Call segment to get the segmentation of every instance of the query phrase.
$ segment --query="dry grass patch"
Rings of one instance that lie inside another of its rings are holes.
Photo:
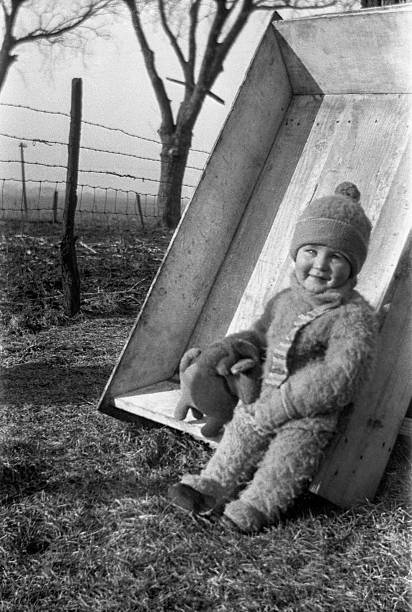
[[[10,273],[3,322],[7,326],[3,354],[3,400],[0,416],[0,612],[152,611],[363,612],[408,611],[407,575],[409,568],[408,541],[408,478],[410,466],[409,446],[405,439],[398,439],[376,499],[344,512],[309,494],[302,497],[280,526],[251,537],[229,533],[217,524],[202,523],[170,506],[166,497],[167,486],[186,471],[198,471],[210,455],[210,449],[182,434],[144,422],[124,424],[96,412],[96,403],[135,317],[119,308],[106,317],[85,311],[74,321],[61,320],[48,325],[47,307],[43,309],[44,321],[35,328],[22,323],[13,327],[12,318],[22,315],[21,306],[12,296],[19,296],[28,318],[32,304],[23,285],[27,277],[23,273],[15,278]],[[139,271],[113,263],[110,236],[98,260],[106,253],[108,261],[90,260],[86,292],[105,286],[107,291],[120,291],[139,282]],[[166,245],[149,245],[141,250],[141,275],[149,265],[152,277]],[[22,245],[10,239],[7,246],[9,259]],[[88,246],[105,242],[102,236],[87,242]],[[108,282],[107,270],[118,270]],[[37,279],[34,264],[30,273]],[[149,278],[141,286],[147,290]],[[33,283],[40,287],[40,277]]]
[[[306,496],[281,526],[252,537],[227,533],[218,524],[208,525],[189,517],[170,506],[165,496],[167,485],[185,471],[197,470],[211,451],[188,438],[164,428],[153,427],[149,424],[124,424],[100,415],[88,405],[38,406],[25,404],[16,415],[16,406],[5,410],[2,415],[3,484],[0,517],[2,532],[1,546],[5,563],[2,568],[2,598],[4,610],[274,610],[341,610],[366,611],[407,610],[406,577],[408,566],[407,541],[407,515],[402,489],[397,486],[394,492],[387,482],[375,504],[365,504],[344,512]],[[390,469],[401,465],[401,457],[394,457]],[[396,453],[406,450],[399,444]]]

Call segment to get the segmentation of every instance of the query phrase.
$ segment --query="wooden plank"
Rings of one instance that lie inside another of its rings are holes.
[[[393,93],[410,93],[412,88],[412,66],[411,62],[412,48],[412,11],[410,6],[391,8],[393,9],[333,14],[316,18],[307,18],[274,22],[273,26],[276,31],[288,71],[294,94]]]
[[[244,215],[216,279],[189,343],[190,346],[204,346],[225,335],[247,284],[259,258],[269,230],[273,224],[284,196],[310,133],[322,100],[319,96],[295,97],[290,105],[269,156],[251,197]]]
[[[320,471],[310,487],[312,491],[341,506],[348,506],[358,502],[373,498],[388,460],[408,407],[412,393],[412,379],[410,373],[410,368],[412,361],[412,319],[410,306],[412,297],[412,261],[410,250],[400,267],[395,291],[390,309],[381,332],[379,357],[374,378],[357,402],[345,432],[337,439],[327,455]]]
[[[396,270],[403,251],[410,235],[412,224],[412,185],[411,178],[412,158],[410,129],[405,129],[404,136],[407,142],[399,141],[400,147],[395,158],[387,158],[381,162],[390,164],[392,171],[382,165],[381,172],[377,177],[376,198],[372,198],[368,205],[368,212],[374,223],[373,233],[367,259],[359,277],[359,287],[362,293],[378,311],[385,304],[389,303],[396,279]],[[385,206],[377,208],[382,200],[385,202]]]
[[[201,427],[206,423],[205,419],[198,420],[194,419],[190,411],[188,415],[184,421],[179,421],[174,418],[173,413],[180,396],[180,391],[178,385],[167,384],[163,387],[169,387],[168,390],[144,392],[138,394],[115,398],[114,403],[115,407],[129,413],[158,423],[189,434],[196,439],[206,443],[212,447],[216,447],[221,436],[214,438],[205,438],[201,432]]]
[[[180,396],[180,391],[176,385],[167,385],[168,381],[152,387],[170,387],[168,391],[158,391],[154,390],[150,393],[144,393],[139,390],[139,394],[114,398],[114,407],[118,412],[117,416],[124,415],[143,418],[185,433],[206,444],[212,448],[216,448],[221,436],[214,438],[207,438],[203,436],[200,430],[206,419],[196,420],[189,414],[184,421],[178,421],[173,417],[174,410]],[[326,483],[323,470],[316,478],[311,487],[313,492],[320,493],[321,487],[330,486],[332,482]],[[405,418],[399,429],[399,435],[412,437],[412,418]],[[389,456],[393,446],[389,443],[385,461]],[[323,469],[330,469],[326,460]],[[348,444],[346,441],[345,448],[346,453]],[[375,475],[374,485],[376,485],[377,480]],[[324,483],[319,484],[320,477]],[[335,443],[333,451],[338,447]]]
[[[408,96],[325,96],[307,142],[261,253],[229,328],[229,333],[248,327],[261,312],[264,304],[269,297],[287,285],[292,265],[288,253],[294,225],[299,214],[311,198],[332,193],[337,184],[344,180],[350,180],[358,185],[362,194],[362,203],[373,224],[377,226],[381,215],[380,230],[373,234],[369,258],[359,278],[359,289],[375,306],[379,306],[390,285],[397,264],[409,231],[411,210],[408,195],[408,159],[406,152],[411,130],[407,120],[409,111]],[[396,215],[391,206],[383,207],[396,183]],[[383,248],[384,258],[379,254]]]
[[[273,30],[268,28],[220,136],[191,203],[186,210],[159,272],[100,401],[99,408],[103,410],[106,403],[110,403],[114,397],[169,377],[175,370],[209,293],[257,179],[260,173],[290,100],[290,86]]]

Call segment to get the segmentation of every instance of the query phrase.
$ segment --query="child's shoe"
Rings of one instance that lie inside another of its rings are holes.
[[[168,488],[168,497],[172,504],[188,512],[201,515],[206,515],[214,511],[217,506],[216,500],[212,496],[206,495],[197,491],[188,485],[182,483],[178,483]]]
[[[249,532],[246,532],[242,529],[227,516],[224,514],[220,517],[219,521],[219,525],[226,531],[239,534],[246,534]]]
[[[256,508],[238,499],[233,501],[226,506],[221,522],[226,527],[230,526],[231,530],[234,530],[244,534],[255,534],[260,532],[268,523],[266,516]]]

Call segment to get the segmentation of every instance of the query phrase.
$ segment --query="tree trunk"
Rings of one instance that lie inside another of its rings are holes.
[[[17,56],[11,55],[10,51],[13,45],[12,44],[11,36],[6,32],[4,38],[0,51],[0,91],[1,91],[7,76],[9,69],[14,62],[17,58]]]
[[[191,134],[184,136],[181,132],[179,135],[176,131],[173,135],[166,136],[161,134],[162,145],[162,149],[160,157],[161,161],[160,183],[158,193],[158,200],[160,208],[162,212],[162,221],[168,228],[172,229],[176,228],[181,216],[181,200],[182,184],[191,143]]]

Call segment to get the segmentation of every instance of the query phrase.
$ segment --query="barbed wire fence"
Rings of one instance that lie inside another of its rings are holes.
[[[157,149],[153,154],[128,151],[106,147],[80,145],[81,154],[104,154],[107,167],[94,168],[94,162],[86,166],[82,163],[79,169],[81,180],[78,185],[78,200],[76,212],[76,224],[102,224],[115,225],[156,223],[162,215],[157,198],[160,164],[159,152],[160,141],[136,134],[120,128],[82,119],[82,125],[95,130],[102,130],[112,135],[126,137],[143,148],[149,146]],[[10,154],[0,157],[0,219],[22,219],[23,214],[28,221],[50,221],[56,223],[62,220],[66,182],[64,176],[67,166],[63,158],[68,146],[67,141],[46,136],[38,137],[26,136],[9,130],[0,132],[0,139],[8,143],[16,142],[22,155],[14,157]],[[182,198],[182,208],[187,205],[192,196],[208,155],[208,151],[192,148],[191,152],[201,160],[196,163],[189,162],[186,168],[191,180],[183,183]],[[55,118],[62,117],[70,120],[69,113],[10,103],[0,103],[0,106]],[[124,170],[124,162],[142,165],[142,172],[128,172]],[[23,149],[28,150],[31,144],[31,150],[36,149],[36,159],[23,158]],[[44,151],[53,158],[62,158],[62,164],[55,161],[44,161]],[[122,186],[110,184],[111,180],[121,182]],[[149,172],[143,166],[151,165],[153,169]],[[96,185],[91,177],[99,177]],[[42,170],[47,175],[40,177]]]

